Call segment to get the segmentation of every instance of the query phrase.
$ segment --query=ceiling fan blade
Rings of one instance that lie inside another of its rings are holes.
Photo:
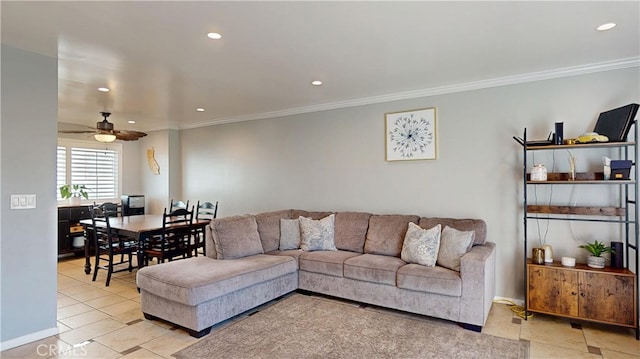
[[[93,130],[58,130],[59,133],[79,134],[84,133],[96,133],[99,131]]]
[[[115,130],[113,131],[118,140],[129,141],[137,140],[142,137],[147,136],[147,134],[143,132],[135,131],[119,130]]]
[[[133,141],[137,140],[142,137],[147,136],[146,133],[137,131],[119,130],[114,130],[114,124],[108,121],[107,119],[111,113],[107,112],[100,112],[104,119],[101,121],[96,123],[96,128],[94,129],[88,128],[84,130],[77,130],[73,129],[65,130],[58,130],[59,133],[80,134],[93,134],[114,135],[116,140],[129,141]],[[95,139],[99,141],[104,141],[104,139]]]

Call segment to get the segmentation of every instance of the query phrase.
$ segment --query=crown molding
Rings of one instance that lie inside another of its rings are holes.
[[[336,102],[276,111],[215,119],[205,122],[182,126],[179,129],[186,129],[197,128],[215,125],[264,119],[302,114],[344,108],[425,97],[497,87],[553,79],[621,69],[635,67],[640,67],[640,56],[610,61],[529,73],[458,84],[390,94]]]

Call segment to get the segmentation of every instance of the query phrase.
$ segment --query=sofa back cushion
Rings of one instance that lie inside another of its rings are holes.
[[[251,215],[245,215],[241,216],[234,216],[216,219],[211,222],[211,230],[217,256],[217,259],[234,259],[264,253],[257,226],[256,218]]]
[[[280,219],[284,218],[288,219],[292,218],[290,209],[278,211],[266,212],[255,215],[259,236],[262,243],[263,251],[268,252],[278,250],[280,242]]]
[[[314,220],[318,220],[326,217],[333,213],[334,212],[324,211],[309,211],[292,209],[291,212],[291,217],[289,218],[298,218],[301,216],[307,218],[313,219]]]
[[[371,254],[377,254],[391,256],[400,257],[401,252],[409,221],[418,224],[419,217],[412,215],[372,215],[369,220],[369,226],[366,237],[364,249],[364,253]]]
[[[335,245],[339,250],[343,250],[360,253],[363,253],[366,236],[369,225],[370,213],[356,212],[337,212],[335,218]]]
[[[487,232],[486,223],[480,219],[458,219],[450,218],[428,217],[421,217],[418,225],[425,229],[431,228],[440,223],[443,229],[447,226],[462,231],[475,231],[473,245],[479,245],[486,243],[486,230]]]

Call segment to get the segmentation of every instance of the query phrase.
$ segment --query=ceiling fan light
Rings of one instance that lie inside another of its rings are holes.
[[[116,136],[112,134],[95,134],[94,137],[97,141],[101,142],[106,143],[114,142],[116,140]]]

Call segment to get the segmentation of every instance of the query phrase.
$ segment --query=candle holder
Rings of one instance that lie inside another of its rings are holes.
[[[542,248],[533,248],[532,251],[532,262],[535,264],[545,264],[545,250]]]

